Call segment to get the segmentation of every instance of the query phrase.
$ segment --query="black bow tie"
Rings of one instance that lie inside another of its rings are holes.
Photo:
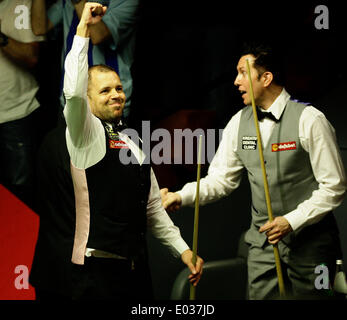
[[[110,139],[113,140],[118,140],[119,138],[119,137],[118,133],[127,128],[127,126],[124,122],[121,121],[116,124],[117,123],[111,123],[111,128],[106,122],[102,121],[103,124]]]
[[[120,132],[128,127],[127,126],[124,122],[125,121],[119,121],[117,124],[113,123],[112,122],[112,127],[114,132]]]
[[[260,121],[266,117],[276,122],[280,121],[270,112],[262,112],[257,106],[256,110],[257,110],[258,121]]]

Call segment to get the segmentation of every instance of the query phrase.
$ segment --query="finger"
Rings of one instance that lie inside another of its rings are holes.
[[[160,193],[164,194],[164,195],[168,193],[168,188],[162,188],[161,190],[160,188]]]
[[[262,226],[259,228],[259,232],[261,233],[267,230],[268,228],[269,222],[266,223]]]
[[[163,207],[166,209],[168,209],[170,205],[170,201],[169,200],[165,200],[164,202],[163,200]]]
[[[203,266],[204,262],[202,258],[198,257],[195,267],[195,268],[199,274],[202,274],[203,270]]]
[[[259,228],[259,232],[262,233],[270,230],[271,229],[268,223]]]
[[[268,237],[278,234],[279,232],[278,228],[274,228],[270,229],[270,230],[266,232],[267,237]]]
[[[92,15],[93,17],[98,16],[102,16],[104,13],[103,7],[102,6],[98,6],[92,9]]]
[[[270,241],[274,241],[279,238],[280,238],[280,233],[276,233],[274,234],[269,236],[268,239]]]
[[[196,286],[200,280],[201,276],[199,275],[197,275],[197,276],[190,279],[189,281],[192,285]]]
[[[274,222],[269,222],[269,221],[266,223],[261,227],[260,226],[259,232],[263,233],[264,232],[270,231],[275,225]]]
[[[272,241],[269,240],[268,242],[272,245],[273,245],[277,244],[280,240],[281,239],[277,239]]]

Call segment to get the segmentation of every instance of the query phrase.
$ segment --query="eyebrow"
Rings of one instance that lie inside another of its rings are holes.
[[[104,91],[102,90],[110,89],[110,86],[105,86],[107,87],[103,87],[99,89],[99,92]]]
[[[111,89],[113,87],[109,86],[104,86],[106,87],[102,87],[99,89],[99,93],[100,92],[107,89]],[[119,84],[114,87],[116,88],[123,88],[123,85],[121,84]]]

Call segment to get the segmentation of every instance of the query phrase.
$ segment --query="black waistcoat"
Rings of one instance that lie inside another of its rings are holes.
[[[92,167],[86,169],[86,175],[89,193],[90,213],[90,229],[87,247],[111,252],[126,257],[135,259],[145,253],[146,209],[150,188],[150,165],[146,164],[133,163],[125,165],[121,162],[119,157],[120,149],[112,147],[118,144],[114,141],[117,137],[110,139],[105,129],[106,141],[106,154],[104,158]],[[129,148],[128,152],[132,152]]]

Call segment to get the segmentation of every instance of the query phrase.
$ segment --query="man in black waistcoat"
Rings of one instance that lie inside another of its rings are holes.
[[[121,118],[126,99],[121,82],[116,72],[108,66],[94,66],[88,70],[88,49],[90,28],[101,19],[107,8],[97,3],[86,3],[71,50],[66,58],[64,90],[66,101],[64,112],[67,127],[60,126],[46,138],[39,155],[38,172],[38,194],[37,211],[40,216],[40,229],[30,279],[31,284],[35,287],[37,298],[42,300],[55,298],[78,299],[111,299],[120,300],[153,298],[152,288],[147,258],[146,237],[146,228],[150,229],[154,236],[171,249],[174,255],[179,256],[192,272],[188,280],[196,286],[201,276],[203,261],[199,256],[195,267],[192,263],[192,253],[162,206],[159,189],[153,170],[144,160],[145,156],[137,144],[121,131],[122,127]],[[132,155],[135,160],[129,164],[125,164],[122,157],[123,152]]]

